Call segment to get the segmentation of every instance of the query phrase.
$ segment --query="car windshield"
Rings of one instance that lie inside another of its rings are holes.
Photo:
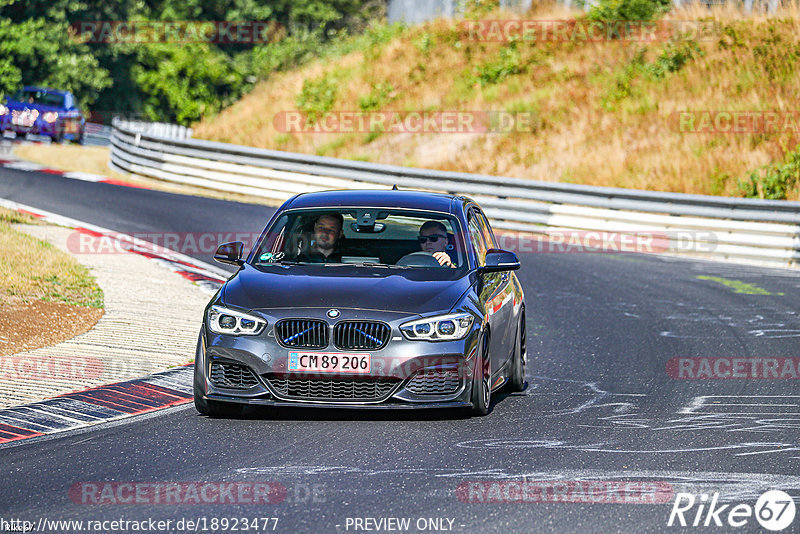
[[[254,266],[261,267],[276,264],[325,264],[338,265],[347,264],[365,267],[385,267],[429,269],[461,269],[467,266],[465,250],[456,218],[441,213],[381,208],[339,208],[341,209],[291,210],[279,217],[268,231],[257,251],[253,261]]]
[[[19,102],[31,104],[37,104],[47,106],[60,107],[64,108],[64,95],[38,90],[21,90],[14,95],[13,99]]]

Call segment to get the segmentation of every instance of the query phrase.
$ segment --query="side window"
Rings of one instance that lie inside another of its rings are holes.
[[[478,222],[488,248],[498,248],[497,242],[485,216],[481,211],[475,210],[474,212],[475,218]]]
[[[487,248],[483,234],[479,224],[473,212],[470,216],[468,225],[470,240],[475,250],[478,260],[478,264],[481,266],[485,265],[485,259]]]

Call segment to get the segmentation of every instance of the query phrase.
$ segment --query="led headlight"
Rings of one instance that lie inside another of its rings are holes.
[[[265,320],[255,316],[220,306],[212,306],[208,312],[208,329],[217,334],[238,335],[257,335],[263,331],[267,324]]]
[[[400,326],[400,330],[407,339],[412,340],[443,341],[457,340],[464,338],[469,331],[474,319],[472,315],[467,313],[458,313],[421,319],[405,323]]]
[[[45,112],[42,117],[44,121],[51,124],[55,122],[58,118],[58,113],[56,112]]]

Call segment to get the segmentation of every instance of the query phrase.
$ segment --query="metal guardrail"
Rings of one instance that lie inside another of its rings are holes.
[[[116,119],[113,124],[110,166],[118,171],[223,191],[240,193],[281,201],[301,192],[335,189],[388,188],[396,185],[402,188],[468,194],[480,203],[497,229],[561,236],[566,233],[601,231],[625,234],[649,233],[668,243],[667,252],[797,267],[800,262],[800,202],[729,198],[576,185],[394,166],[277,151],[192,139],[190,129],[168,125],[155,125]]]
[[[87,123],[85,125],[83,144],[89,146],[110,146],[111,131],[111,127],[105,125],[94,123]]]

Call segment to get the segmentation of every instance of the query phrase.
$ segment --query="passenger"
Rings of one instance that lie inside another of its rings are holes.
[[[340,214],[326,214],[318,217],[315,221],[313,238],[307,250],[298,256],[297,261],[313,263],[340,263],[342,258],[341,241],[343,234],[343,216]]]
[[[450,256],[445,252],[449,243],[447,229],[443,223],[436,221],[427,221],[420,227],[418,239],[422,251],[432,254],[441,266],[454,268],[456,267],[452,262]]]

